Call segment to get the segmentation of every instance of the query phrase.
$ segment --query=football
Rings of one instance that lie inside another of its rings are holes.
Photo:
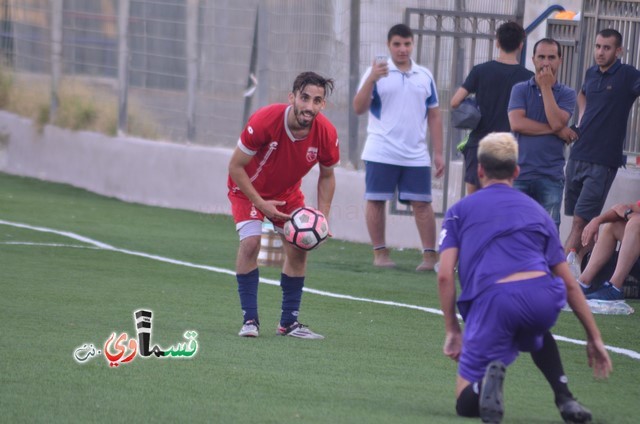
[[[283,229],[285,238],[288,242],[301,249],[307,251],[312,250],[319,246],[329,236],[329,230],[328,223],[324,215],[320,211],[305,206],[294,211],[290,220],[285,223]]]

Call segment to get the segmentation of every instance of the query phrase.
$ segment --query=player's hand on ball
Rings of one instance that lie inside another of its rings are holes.
[[[282,206],[286,204],[286,201],[270,200],[266,200],[261,206],[256,205],[265,215],[265,216],[271,220],[275,220],[286,221],[291,219],[291,215],[282,212],[277,209],[277,206]]]

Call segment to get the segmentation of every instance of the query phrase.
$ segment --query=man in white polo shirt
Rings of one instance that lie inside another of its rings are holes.
[[[423,260],[415,270],[420,271],[433,270],[437,257],[435,249],[435,218],[432,206],[431,183],[431,172],[432,162],[426,145],[426,134],[428,126],[434,155],[435,176],[439,177],[444,173],[442,120],[435,83],[431,71],[412,62],[411,56],[413,49],[413,33],[407,25],[397,24],[389,30],[387,43],[391,58],[377,58],[364,74],[353,102],[355,113],[362,114],[369,110],[368,135],[362,155],[366,168],[366,221],[374,252],[374,266],[392,267],[396,264],[390,259],[385,239],[386,202],[393,199],[396,188],[400,202],[411,204],[423,250]]]

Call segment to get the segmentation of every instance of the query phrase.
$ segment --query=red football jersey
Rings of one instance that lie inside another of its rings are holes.
[[[286,124],[286,117],[289,105],[285,104],[274,104],[260,109],[251,116],[238,141],[238,147],[244,152],[254,156],[245,169],[254,187],[263,198],[269,200],[283,199],[300,188],[302,179],[317,162],[328,168],[339,163],[339,149],[337,131],[328,119],[320,113],[315,118],[308,134],[304,139],[297,140],[293,138]],[[228,180],[228,188],[236,194],[242,193],[229,175]]]

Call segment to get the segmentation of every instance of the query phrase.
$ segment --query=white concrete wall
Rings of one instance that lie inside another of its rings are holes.
[[[30,120],[0,110],[0,172],[68,184],[100,194],[130,202],[219,214],[230,214],[230,206],[226,195],[227,165],[232,152],[228,149],[177,144],[126,137],[113,137],[87,132],[75,132],[49,126],[40,135]],[[336,168],[337,187],[330,219],[331,229],[337,239],[368,243],[369,239],[364,219],[364,172]],[[387,221],[388,246],[420,249],[419,241],[412,216],[390,216]],[[620,169],[608,198],[606,208],[615,203],[640,200],[640,169]],[[309,205],[314,205],[316,197],[317,168],[304,179],[303,189]],[[450,190],[450,199],[460,192],[461,166],[459,162],[448,165],[453,169]],[[561,233],[564,241],[570,227],[570,218],[562,216]],[[434,189],[434,209],[440,210],[442,195],[440,190]]]
[[[109,137],[101,134],[69,131],[48,125],[40,135],[30,120],[0,110],[0,172],[68,184],[100,194],[130,202],[209,213],[230,214],[230,207],[227,197],[227,167],[232,151],[228,149],[152,141],[128,137]],[[364,172],[337,168],[337,188],[330,218],[331,230],[336,238],[359,242],[369,242],[364,217]],[[394,216],[388,219],[388,245],[398,247],[420,247],[412,217]],[[303,188],[309,205],[316,205],[317,168],[304,179]]]

